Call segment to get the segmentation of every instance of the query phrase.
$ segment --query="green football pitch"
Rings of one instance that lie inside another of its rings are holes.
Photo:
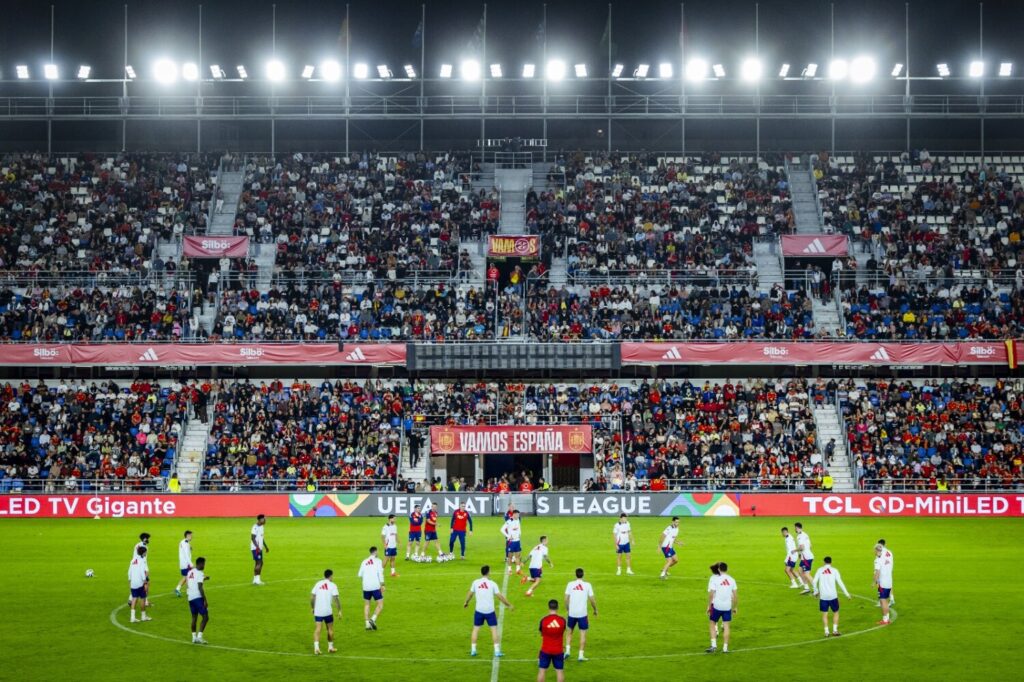
[[[6,579],[0,678],[63,680],[331,679],[526,680],[535,678],[539,623],[549,598],[560,599],[576,567],[583,567],[595,590],[600,615],[591,621],[586,662],[565,665],[568,680],[759,679],[813,680],[912,679],[1008,679],[1020,673],[1024,582],[1017,571],[1024,561],[1024,526],[1017,520],[805,519],[817,559],[831,554],[855,599],[842,602],[842,639],[824,639],[816,600],[790,589],[782,570],[783,542],[778,533],[784,519],[683,519],[678,564],[667,581],[657,579],[662,562],[657,544],[667,519],[633,519],[635,576],[616,576],[610,518],[524,518],[524,550],[548,534],[552,561],[534,598],[527,599],[517,579],[509,580],[507,594],[516,608],[503,616],[503,659],[493,659],[486,629],[481,633],[479,658],[468,657],[472,610],[461,607],[468,588],[485,562],[493,566],[492,578],[502,584],[503,541],[497,519],[477,519],[465,561],[427,565],[399,560],[399,578],[388,580],[378,632],[364,630],[360,586],[354,576],[370,545],[380,545],[381,519],[268,519],[265,587],[252,586],[248,537],[251,519],[1,521]],[[206,556],[211,620],[207,630],[208,648],[190,644],[187,601],[172,594],[178,579],[177,544],[186,528],[193,531],[194,556]],[[705,608],[708,565],[725,560],[739,587],[739,610],[733,624],[732,656],[708,655]],[[338,654],[313,657],[309,593],[325,568],[334,569],[344,612],[336,627]],[[133,545],[141,531],[150,531],[151,623],[129,624],[126,572]],[[881,629],[872,589],[873,542],[884,536],[896,556],[894,624]],[[404,555],[405,522],[400,520],[400,555]]]

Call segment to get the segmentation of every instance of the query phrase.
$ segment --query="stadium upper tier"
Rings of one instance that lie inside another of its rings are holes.
[[[513,192],[502,191],[491,167],[468,153],[340,156],[295,154],[270,158],[129,154],[113,157],[5,156],[0,162],[0,339],[14,341],[474,340],[513,337],[541,340],[640,339],[814,339],[843,337],[868,340],[995,339],[1019,336],[1023,304],[1017,255],[1024,229],[1024,166],[1000,156],[983,168],[975,157],[932,156],[923,151],[912,156],[815,157],[822,230],[839,229],[853,238],[853,254],[787,271],[774,248],[778,237],[797,229],[786,159],[779,157],[556,154],[545,170],[533,170],[533,188],[521,192],[522,212],[512,211]],[[202,260],[184,257],[181,238],[202,233],[223,196],[221,173],[238,175],[237,207],[225,205],[227,233],[250,237],[249,258]],[[539,262],[501,262],[494,283],[485,253],[488,234],[537,233],[543,245]],[[521,224],[508,224],[503,201]]]

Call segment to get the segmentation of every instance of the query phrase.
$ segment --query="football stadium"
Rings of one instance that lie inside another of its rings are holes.
[[[1022,669],[1024,529],[1024,263],[1024,3],[996,1],[588,2],[252,2],[7,2],[0,23],[0,522],[6,580],[0,680],[668,680],[1012,679]]]

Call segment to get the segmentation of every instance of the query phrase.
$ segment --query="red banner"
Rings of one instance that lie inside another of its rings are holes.
[[[527,426],[466,426],[457,425],[453,426],[431,426],[430,431],[431,454],[471,454],[482,453],[503,454],[590,453],[592,449],[592,429],[590,425]]]
[[[889,516],[956,517],[990,516],[1017,517],[1024,516],[1024,495],[1002,494],[961,494],[939,493],[915,494],[871,494],[865,493],[835,494],[741,493],[739,499],[741,516],[780,516],[791,517],[814,516],[857,516],[872,517]]]
[[[824,257],[838,257],[843,258],[849,255],[849,239],[844,235],[785,235],[781,236],[782,252],[785,257],[801,257],[805,258]]]
[[[487,256],[493,258],[517,257],[531,259],[539,258],[540,252],[540,237],[532,235],[491,235],[489,239]]]
[[[1005,342],[984,342],[935,343],[868,343],[846,342],[725,342],[665,343],[623,342],[621,349],[622,364],[737,364],[760,365],[823,365],[842,364],[865,365],[950,365],[971,364],[1004,365],[1009,361]]]
[[[195,258],[244,258],[248,256],[249,246],[249,236],[209,236],[197,237],[185,236],[184,241],[184,247],[183,252],[186,257]]]
[[[150,366],[167,365],[206,366],[244,365],[405,365],[407,349],[406,344],[344,344],[340,351],[337,344],[166,344],[150,344],[16,344],[0,345],[0,365],[52,365],[61,366],[84,365]]]
[[[106,518],[253,517],[263,513],[268,516],[285,517],[290,515],[288,494],[80,494],[76,495],[0,495],[0,518]]]

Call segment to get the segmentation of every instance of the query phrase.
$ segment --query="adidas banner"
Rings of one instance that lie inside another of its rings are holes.
[[[1007,346],[1002,342],[920,343],[799,342],[735,342],[659,343],[626,342],[621,345],[621,361],[623,365],[636,364],[654,365],[678,364],[815,365],[850,364],[855,365],[1006,365],[1009,360]]]
[[[0,365],[47,365],[64,366],[81,365],[120,366],[202,366],[287,365],[404,365],[406,361],[406,344],[400,344],[198,344],[129,344],[11,344],[0,346]]]
[[[849,253],[849,239],[844,235],[821,235],[785,235],[781,236],[782,252],[785,257],[798,257],[802,258],[817,257],[847,257]]]

